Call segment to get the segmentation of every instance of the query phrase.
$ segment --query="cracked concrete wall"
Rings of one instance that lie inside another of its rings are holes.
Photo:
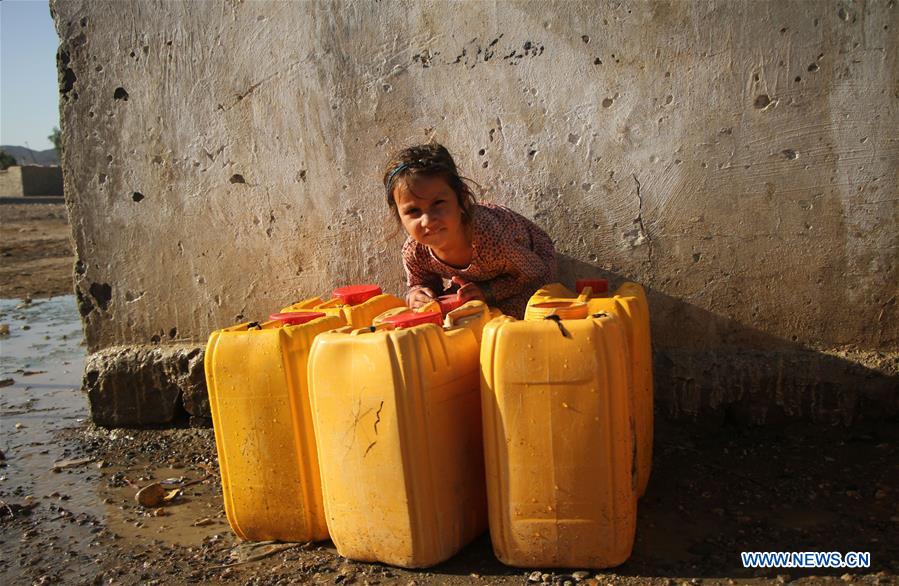
[[[464,172],[483,186],[486,200],[505,204],[532,218],[555,238],[565,280],[588,274],[640,281],[650,289],[659,405],[672,416],[712,413],[766,420],[772,413],[847,420],[862,412],[897,412],[897,210],[899,10],[893,0],[874,2],[337,2],[119,2],[51,0],[61,43],[59,57],[66,191],[78,257],[75,280],[90,351],[121,345],[201,341],[215,328],[261,316],[307,294],[322,294],[338,283],[376,281],[392,292],[402,291],[401,246],[378,179],[389,151],[434,137],[448,146]]]

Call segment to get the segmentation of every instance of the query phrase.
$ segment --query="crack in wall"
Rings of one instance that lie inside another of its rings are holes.
[[[307,58],[291,63],[287,66],[272,73],[264,77],[257,82],[253,83],[244,91],[240,93],[235,93],[233,102],[227,105],[221,104],[217,104],[217,109],[223,111],[229,111],[245,99],[255,93],[258,88],[264,84],[289,72],[293,69],[299,66],[312,61],[311,56]]]
[[[643,219],[643,201],[641,193],[641,184],[635,173],[632,176],[636,184],[636,193],[638,201],[638,214],[636,221],[638,224],[641,234],[648,244],[648,260],[651,270],[653,259],[653,241],[648,231],[645,226]]]

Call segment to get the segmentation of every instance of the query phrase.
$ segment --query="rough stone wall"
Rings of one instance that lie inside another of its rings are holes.
[[[376,281],[395,293],[401,290],[400,238],[387,210],[379,177],[388,154],[401,146],[434,138],[448,146],[465,173],[484,187],[484,199],[508,205],[541,224],[556,241],[565,280],[593,274],[641,282],[650,289],[658,404],[673,416],[709,414],[763,421],[779,414],[836,420],[896,412],[899,339],[897,308],[899,110],[899,10],[894,1],[528,2],[158,2],[50,1],[61,42],[59,57],[66,191],[79,259],[75,278],[90,351],[124,345],[203,341],[212,329],[266,314],[304,295],[324,293],[338,283]]]

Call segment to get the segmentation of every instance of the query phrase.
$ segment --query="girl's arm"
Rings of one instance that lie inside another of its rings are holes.
[[[415,245],[408,242],[403,246],[403,262],[408,288],[406,296],[407,304],[414,308],[427,301],[422,298],[422,294],[432,300],[441,294],[443,289],[441,276],[426,269],[416,254]]]

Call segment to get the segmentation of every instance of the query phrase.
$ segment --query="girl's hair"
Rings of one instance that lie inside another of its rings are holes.
[[[418,145],[406,148],[392,156],[385,169],[383,178],[388,204],[393,210],[398,219],[399,215],[393,195],[393,189],[399,180],[405,180],[410,188],[409,181],[419,177],[442,177],[456,195],[462,214],[463,224],[471,221],[471,212],[476,201],[473,193],[468,184],[469,180],[459,174],[455,162],[446,148],[439,143],[433,142],[428,144]]]

